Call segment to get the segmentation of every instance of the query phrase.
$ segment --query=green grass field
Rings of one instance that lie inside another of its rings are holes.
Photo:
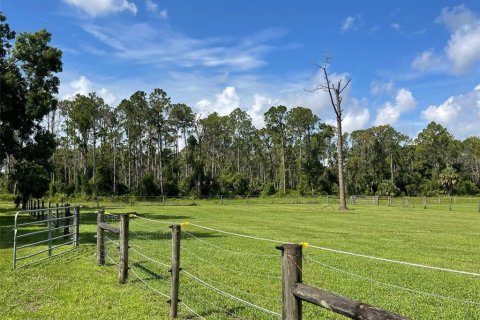
[[[131,219],[130,264],[132,269],[128,283],[124,285],[117,284],[117,245],[114,237],[107,241],[108,265],[100,267],[95,264],[95,210],[92,203],[82,207],[81,248],[37,264],[11,271],[13,208],[4,203],[0,210],[0,319],[168,319],[168,304],[162,294],[169,293],[169,274],[166,265],[170,264],[169,223],[191,222],[183,228],[181,258],[183,271],[180,281],[180,299],[202,317],[210,319],[269,319],[278,317],[222,295],[222,291],[266,309],[279,313],[281,309],[281,252],[275,249],[276,243],[245,238],[199,228],[195,224],[231,232],[288,242],[307,242],[314,245],[414,263],[479,273],[480,269],[479,256],[480,215],[477,198],[456,199],[450,211],[448,199],[430,198],[426,210],[421,199],[409,199],[407,208],[404,199],[395,199],[390,208],[383,198],[378,206],[367,199],[358,199],[347,213],[337,212],[333,199],[283,199],[266,199],[203,200],[189,201],[170,201],[165,203],[137,202],[133,204],[104,203],[107,212],[116,213],[135,211],[154,221],[137,218]],[[336,253],[308,247],[304,251],[303,282],[416,319],[480,319],[480,277],[419,268]],[[304,303],[304,319],[336,319],[340,317],[320,308]],[[192,311],[180,304],[180,318],[196,318]],[[210,285],[203,284],[188,275],[192,275]],[[113,215],[109,222],[115,223]],[[25,216],[24,221],[32,218]]]

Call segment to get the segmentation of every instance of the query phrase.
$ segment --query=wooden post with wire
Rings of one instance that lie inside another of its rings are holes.
[[[284,244],[276,248],[282,251],[282,320],[302,320],[302,301],[293,294],[293,288],[298,283],[302,283],[302,245],[298,244]]]
[[[119,275],[118,273],[120,283],[126,283],[128,276],[128,249],[129,227],[129,213],[125,214],[120,214],[119,240],[119,251],[120,255],[119,262]]]
[[[171,280],[170,297],[169,304],[170,302],[169,314],[169,318],[172,319],[177,318],[178,310],[178,306],[179,298],[178,300],[179,288],[179,273],[181,269],[180,266],[180,251],[181,229],[181,225],[177,224],[169,226],[172,230],[172,263],[170,271],[171,273]]]
[[[103,224],[103,219],[104,211],[102,210],[97,212],[97,264],[100,265],[104,265],[105,263],[105,231],[101,226],[102,222]]]

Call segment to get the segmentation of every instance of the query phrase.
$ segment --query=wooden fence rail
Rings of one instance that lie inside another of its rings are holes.
[[[302,246],[299,244],[285,244],[276,248],[282,251],[282,320],[302,320],[302,300],[327,309],[352,319],[367,320],[407,320],[407,318],[389,311],[374,307],[313,286],[306,285],[302,283],[302,257],[303,259]]]

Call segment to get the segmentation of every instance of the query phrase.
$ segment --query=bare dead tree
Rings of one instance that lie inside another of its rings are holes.
[[[342,117],[343,110],[342,107],[342,99],[343,101],[342,93],[349,85],[351,81],[350,77],[344,82],[342,78],[335,82],[332,82],[328,74],[328,66],[331,59],[327,56],[323,64],[314,63],[316,67],[323,72],[325,82],[312,89],[305,90],[312,93],[320,90],[328,93],[331,105],[336,115],[337,129],[337,160],[338,172],[339,194],[339,210],[347,210],[345,194],[344,172],[343,165],[343,146]]]

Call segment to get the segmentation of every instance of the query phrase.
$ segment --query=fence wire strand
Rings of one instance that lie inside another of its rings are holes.
[[[282,315],[281,314],[262,307],[245,300],[219,289],[212,285],[206,282],[187,271],[183,269],[183,273],[203,285],[218,293],[235,300],[251,307],[269,314],[274,315],[279,317]]]

